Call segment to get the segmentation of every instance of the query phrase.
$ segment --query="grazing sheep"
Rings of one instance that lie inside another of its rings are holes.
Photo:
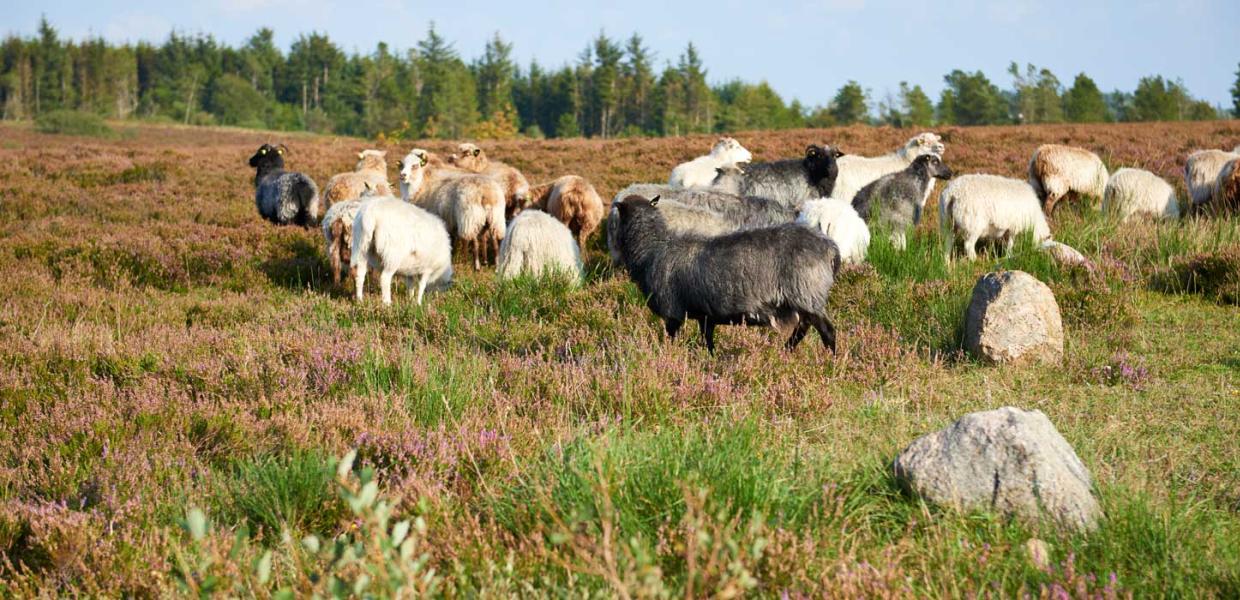
[[[821,233],[837,245],[843,263],[858,264],[865,260],[870,240],[870,232],[865,220],[860,217],[850,204],[842,200],[833,198],[825,198],[806,202],[796,222]]]
[[[1190,214],[1194,214],[1198,208],[1210,202],[1213,196],[1218,177],[1224,165],[1229,161],[1240,157],[1240,153],[1231,153],[1213,149],[1194,152],[1188,156],[1185,166],[1185,184],[1189,193],[1190,207]]]
[[[938,135],[930,132],[923,132],[907,141],[905,145],[891,153],[877,157],[868,157],[853,155],[841,157],[838,162],[839,172],[832,196],[850,202],[863,187],[882,176],[903,170],[918,156],[929,154],[943,155],[945,147]]]
[[[1219,174],[1216,183],[1213,196],[1208,207],[1208,211],[1216,216],[1240,214],[1240,157],[1226,163]]]
[[[804,158],[762,163],[752,163],[742,169],[733,169],[718,173],[712,183],[711,188],[739,196],[765,198],[788,208],[798,208],[807,200],[830,196],[834,188],[838,170],[837,159],[843,155],[840,151],[829,146],[809,145]]]
[[[907,230],[919,224],[925,204],[933,190],[935,179],[950,179],[953,174],[937,154],[926,154],[917,157],[903,170],[885,175],[862,188],[852,199],[851,205],[862,219],[869,221],[873,217],[888,230],[893,245],[901,250],[906,247]]]
[[[695,158],[687,162],[677,165],[672,171],[668,182],[669,186],[684,187],[709,186],[715,178],[717,168],[728,164],[739,163],[749,163],[752,159],[752,154],[736,140],[730,137],[722,137],[715,143],[709,154]]]
[[[319,217],[319,195],[317,187],[311,178],[302,173],[285,171],[283,156],[289,151],[285,145],[274,146],[264,143],[249,160],[249,165],[255,168],[256,207],[263,218],[277,225],[295,224],[305,227],[312,225]]]
[[[1108,178],[1107,169],[1100,158],[1092,152],[1081,148],[1055,144],[1045,144],[1035,149],[1029,164],[1029,183],[1042,203],[1045,214],[1050,217],[1058,202],[1066,197],[1077,199],[1084,197],[1103,199]]]
[[[371,198],[363,204],[354,218],[351,269],[354,273],[356,300],[362,301],[365,280],[369,267],[380,271],[380,284],[383,303],[390,306],[392,278],[398,274],[406,277],[410,298],[415,296],[419,306],[429,283],[440,289],[450,284],[453,276],[451,261],[451,243],[443,221],[434,215],[418,207],[390,196]]]
[[[581,281],[582,273],[582,258],[571,231],[556,218],[542,211],[533,209],[521,211],[510,224],[500,248],[496,272],[500,279],[513,279],[525,272],[538,277],[557,271],[570,276],[575,284]]]
[[[946,186],[939,198],[939,215],[946,259],[951,262],[956,240],[963,240],[965,252],[970,261],[976,259],[976,245],[979,239],[1003,240],[1009,253],[1016,236],[1025,230],[1032,230],[1036,241],[1041,242],[1051,238],[1051,233],[1033,188],[1024,181],[985,174],[972,174],[957,178]]]
[[[506,217],[511,218],[518,212],[530,206],[532,202],[530,186],[527,180],[520,171],[502,162],[489,160],[485,152],[473,143],[460,143],[456,154],[448,156],[448,163],[467,171],[489,175],[499,180],[505,191],[506,209]]]
[[[749,230],[713,237],[671,233],[659,209],[659,197],[650,200],[632,195],[617,204],[623,263],[631,278],[647,298],[647,306],[664,321],[668,336],[673,339],[687,318],[698,321],[708,351],[714,352],[714,326],[722,324],[773,326],[789,336],[784,346],[790,350],[797,346],[811,326],[817,330],[827,348],[835,351],[835,331],[826,314],[827,299],[840,263],[839,253],[834,243],[819,234],[795,224]]]
[[[545,211],[568,227],[576,237],[582,254],[586,251],[587,240],[598,228],[605,215],[605,210],[602,200],[593,186],[584,178],[573,175],[567,175],[554,180],[545,200]]]
[[[387,176],[386,151],[368,149],[358,153],[358,161],[353,172],[340,173],[331,177],[324,189],[324,197],[329,208],[335,203],[360,198],[368,185],[373,189],[376,196],[393,195]]]
[[[402,198],[426,209],[443,219],[448,229],[457,240],[463,241],[467,250],[473,257],[475,270],[480,270],[483,262],[489,261],[491,255],[498,256],[499,244],[504,235],[505,223],[504,213],[506,205],[502,185],[492,177],[462,170],[436,161],[430,153],[421,149],[413,149],[400,163],[400,186]]]
[[[1146,170],[1130,168],[1121,168],[1111,175],[1106,185],[1102,207],[1104,212],[1115,212],[1124,222],[1137,215],[1148,215],[1155,218],[1174,219],[1179,217],[1178,199],[1172,186],[1160,177]]]

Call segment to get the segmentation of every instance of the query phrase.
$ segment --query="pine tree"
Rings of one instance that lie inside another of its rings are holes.
[[[1233,101],[1232,116],[1235,118],[1240,118],[1240,66],[1237,66],[1236,79],[1231,90],[1231,93]]]
[[[860,85],[855,81],[850,80],[837,92],[830,105],[830,112],[835,122],[842,125],[867,122],[868,118],[867,95]]]
[[[652,100],[655,85],[650,52],[645,46],[641,37],[635,32],[629,39],[625,48],[626,59],[622,66],[623,92],[620,101],[622,114],[626,130],[647,133],[654,130]]]
[[[932,125],[934,117],[934,105],[919,84],[910,88],[906,82],[900,82],[900,98],[909,126],[925,127]]]
[[[1068,121],[1081,123],[1086,122],[1100,122],[1108,120],[1108,111],[1104,97],[1093,80],[1081,72],[1075,78],[1072,86],[1063,96],[1063,111]]]

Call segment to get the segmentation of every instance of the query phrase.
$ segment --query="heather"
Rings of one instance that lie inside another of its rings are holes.
[[[418,308],[399,291],[391,309],[331,287],[320,231],[272,227],[256,216],[248,157],[262,141],[286,141],[290,166],[323,181],[373,142],[347,138],[149,126],[115,139],[44,134],[26,126],[4,125],[0,157],[0,253],[6,274],[0,300],[0,595],[90,596],[392,594],[402,580],[445,596],[923,596],[1230,597],[1240,593],[1240,317],[1234,298],[1240,227],[1234,219],[1119,223],[1091,211],[1060,211],[1055,237],[1090,256],[1093,268],[1061,268],[1023,238],[1009,257],[985,253],[975,264],[944,262],[933,208],[902,254],[876,235],[869,263],[842,272],[828,308],[840,331],[837,356],[813,342],[786,354],[771,330],[722,328],[714,357],[702,348],[695,327],[670,344],[634,286],[610,264],[599,236],[590,242],[584,287],[526,278],[503,282],[461,266],[455,286]],[[889,462],[907,443],[963,414],[1010,404],[1045,411],[1093,473],[1106,517],[1096,533],[1072,534],[924,505],[893,484]],[[1110,168],[1142,165],[1181,187],[1183,157],[1194,148],[1234,146],[1240,130],[1232,121],[1182,124],[945,128],[946,161],[954,170],[1023,177],[1030,151],[1041,142],[1072,143],[1097,151]],[[1066,346],[1063,366],[985,367],[959,352],[963,312],[977,277],[997,267],[1029,271],[1052,287],[1064,315]],[[663,139],[511,141],[487,149],[540,182],[568,172],[588,177],[606,198],[633,181],[662,180],[674,164],[706,149],[713,137]],[[908,130],[858,127],[735,134],[760,159],[783,157],[822,140],[863,155],[886,152],[912,135]],[[1047,564],[1029,559],[1030,538],[1048,542]],[[391,153],[412,145],[379,143]],[[452,144],[423,141],[438,152]]]

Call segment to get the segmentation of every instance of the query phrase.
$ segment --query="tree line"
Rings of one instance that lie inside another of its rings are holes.
[[[512,45],[495,33],[478,57],[467,62],[431,25],[424,38],[402,53],[381,42],[370,54],[347,54],[324,33],[301,34],[286,52],[276,47],[272,29],[261,28],[239,47],[230,47],[207,35],[170,34],[163,43],[111,44],[98,37],[77,42],[62,37],[44,18],[34,37],[7,36],[0,48],[0,102],[5,120],[31,119],[53,110],[78,110],[118,119],[138,118],[195,124],[310,131],[393,138],[478,138],[667,135],[759,129],[818,127],[863,123],[907,126],[1224,119],[1228,112],[1192,97],[1182,82],[1155,75],[1140,79],[1134,91],[1104,93],[1082,72],[1067,87],[1048,69],[1011,64],[1012,87],[1003,90],[981,72],[952,71],[944,77],[945,86],[936,103],[920,86],[901,82],[897,91],[878,98],[856,81],[848,81],[827,103],[809,108],[796,100],[788,103],[765,82],[708,83],[707,70],[693,43],[659,70],[655,56],[637,33],[622,41],[599,33],[571,64],[551,69],[534,62],[523,68],[512,59]],[[1230,114],[1240,117],[1240,73],[1238,69]]]

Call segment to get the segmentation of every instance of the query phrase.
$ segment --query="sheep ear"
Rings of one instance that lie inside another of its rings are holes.
[[[813,145],[809,145],[806,150],[806,157],[812,157],[817,156],[818,152],[818,148]]]
[[[365,156],[364,152],[358,152],[357,157],[359,158],[357,159],[361,159]]]
[[[280,144],[277,149],[278,153],[280,154],[284,154],[288,152],[288,147],[284,144]]]
[[[655,195],[650,201],[650,205],[653,206],[657,206],[660,198],[662,196],[658,195]]]

